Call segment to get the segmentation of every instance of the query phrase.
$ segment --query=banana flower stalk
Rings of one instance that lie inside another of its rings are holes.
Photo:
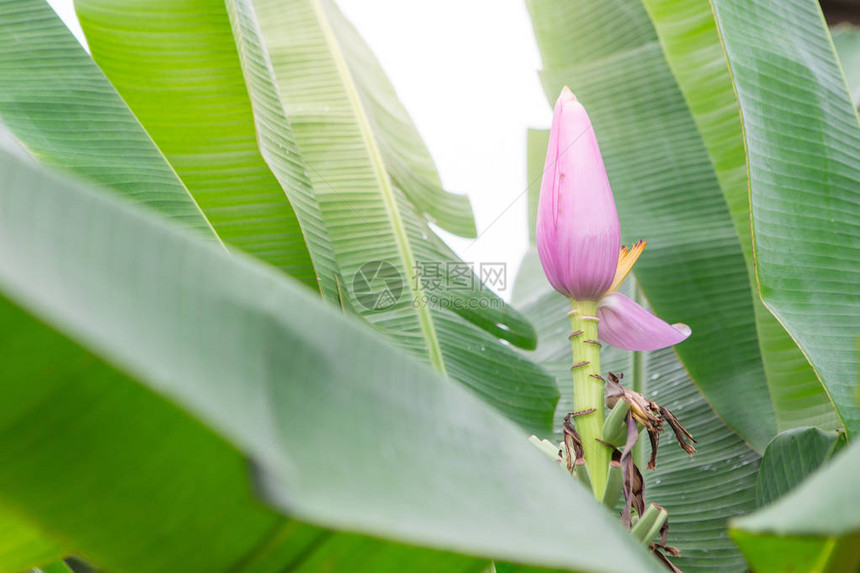
[[[575,425],[580,436],[595,498],[603,498],[612,449],[599,441],[604,420],[604,380],[600,371],[600,341],[626,350],[645,351],[660,349],[679,343],[690,335],[691,329],[683,324],[669,324],[617,291],[647,244],[642,240],[628,249],[620,244],[620,226],[614,200],[594,130],[586,110],[566,86],[556,102],[540,193],[536,229],[537,248],[543,269],[551,285],[571,301],[570,317],[572,328],[570,336],[573,354]]]

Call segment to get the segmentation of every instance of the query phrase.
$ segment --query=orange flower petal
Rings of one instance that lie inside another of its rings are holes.
[[[612,284],[608,292],[613,292],[617,290],[630,272],[647,244],[645,240],[640,240],[632,245],[630,251],[626,246],[622,246],[619,257],[615,276]]]

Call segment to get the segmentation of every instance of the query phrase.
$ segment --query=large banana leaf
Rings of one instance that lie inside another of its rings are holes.
[[[553,101],[564,84],[569,84],[592,117],[615,196],[625,240],[647,239],[649,246],[636,265],[636,278],[655,311],[670,322],[688,322],[694,335],[676,348],[681,360],[719,415],[760,452],[777,430],[758,345],[751,286],[737,234],[705,146],[693,118],[665,60],[654,28],[641,2],[634,0],[560,2],[553,0],[527,0],[544,66],[542,77],[547,95]]]
[[[418,211],[443,229],[462,236],[475,237],[477,233],[468,196],[445,193],[431,156],[405,109],[397,97],[393,87],[370,49],[348,20],[336,9],[326,11],[331,23],[331,29],[342,49],[342,53],[373,134],[379,147],[380,154],[394,185],[403,192]]]
[[[813,475],[798,488],[778,501],[751,515],[732,522],[732,535],[749,559],[756,572],[767,573],[787,573],[795,571],[813,571],[821,573],[840,573],[859,570],[860,564],[860,504],[857,500],[856,489],[857,476],[860,471],[860,445],[854,443],[820,471]]]
[[[278,516],[252,499],[245,460],[234,449],[176,407],[161,400],[91,354],[4,302],[1,310],[5,324],[16,325],[20,346],[3,339],[4,358],[16,352],[17,361],[5,360],[3,396],[5,403],[0,449],[6,459],[18,462],[4,466],[2,503],[36,518],[43,529],[61,539],[67,551],[76,550],[111,570],[160,572],[172,570],[179,561],[187,571],[230,571],[275,573],[290,567],[321,560],[336,568],[370,572],[421,569],[423,563],[455,565],[466,571],[479,571],[476,561],[418,550],[356,535],[337,534]],[[24,568],[18,554],[0,553],[0,572],[19,573]],[[347,559],[339,548],[346,543],[353,549]],[[43,352],[33,354],[31,344],[38,344]],[[29,383],[13,387],[13,382],[24,379]],[[382,561],[388,567],[376,569],[373,564]],[[38,443],[38,452],[27,447]]]
[[[655,26],[666,58],[683,93],[712,161],[742,246],[752,287],[759,346],[779,431],[802,426],[841,427],[834,407],[812,368],[789,335],[762,303],[758,293],[752,252],[746,155],[737,102],[709,0],[690,0],[680,3],[663,0],[644,0],[645,5]]]
[[[494,336],[526,348],[534,345],[534,330],[524,317],[503,303],[442,243],[388,173],[386,158],[349,67],[331,23],[348,26],[332,3],[301,0],[290,2],[253,2],[285,106],[303,156],[307,160],[339,264],[356,307],[364,317],[416,355],[427,357],[435,367],[467,385],[508,415],[533,431],[548,430],[557,395],[552,379],[507,346],[499,343]],[[394,270],[404,291],[390,308],[367,308],[356,296],[354,278],[372,261],[386,261]],[[466,270],[458,279],[456,272]]]
[[[854,399],[858,368],[856,341],[860,331],[860,196],[860,126],[818,4],[813,0],[789,0],[777,6],[769,2],[714,0],[713,6],[740,105],[749,163],[753,242],[761,298],[797,342],[821,378],[850,437],[860,430],[860,409]]]
[[[50,563],[62,557],[65,553],[57,544],[48,539],[37,527],[18,516],[11,513],[7,508],[3,507],[0,511],[0,572],[7,573],[19,573],[32,566]]]
[[[781,433],[774,438],[768,446],[763,457],[757,481],[756,501],[759,506],[766,505],[785,495],[799,485],[824,464],[840,449],[844,440],[844,435],[833,432],[826,432],[814,427],[797,428]]]
[[[6,126],[25,149],[43,163],[65,169],[133,199],[206,234],[212,235],[211,228],[188,192],[122,99],[45,0],[1,0],[0,5],[0,122]]]
[[[337,292],[333,271],[322,262],[331,258],[328,244],[316,242],[326,237],[309,184],[290,137],[288,125],[279,125],[272,133],[260,135],[253,111],[256,104],[250,99],[225,6],[220,2],[167,1],[124,2],[126,13],[119,12],[110,0],[77,0],[75,6],[94,58],[146,129],[189,190],[223,241],[279,268],[313,288],[319,288],[317,273],[327,297]],[[279,170],[273,170],[267,162],[273,155],[283,160]]]
[[[16,360],[4,360],[4,412],[0,448],[6,460],[16,460],[16,464],[6,464],[2,482],[2,504],[37,520],[43,535],[50,534],[61,540],[66,552],[77,551],[110,570],[159,572],[172,570],[179,561],[187,571],[230,571],[275,573],[293,565],[299,567],[304,560],[325,560],[330,566],[370,572],[421,568],[423,563],[459,565],[465,571],[478,571],[478,561],[413,549],[356,535],[337,534],[281,517],[252,498],[246,462],[236,450],[173,405],[158,398],[77,345],[21,312],[4,299],[0,310],[5,324],[16,326],[16,337],[3,337],[2,346],[5,359],[14,353]],[[0,572],[17,573],[58,553],[59,549],[47,546],[43,536],[38,546],[29,545],[27,554],[7,551],[0,552]],[[348,560],[337,549],[345,544],[353,546]],[[16,523],[12,540],[29,532]],[[391,562],[387,568],[374,569],[373,562]],[[35,343],[43,352],[34,354]]]
[[[321,290],[327,299],[341,301],[341,287],[343,280],[339,273],[325,225],[321,216],[319,203],[307,177],[307,166],[297,150],[295,141],[282,107],[265,51],[262,47],[258,28],[252,11],[238,9],[234,3],[228,1],[227,5],[237,49],[253,109],[261,154],[286,192],[292,205],[295,209],[312,256]]]
[[[725,425],[710,407],[705,396],[700,393],[673,352],[667,349],[653,354],[644,375],[647,395],[676,414],[697,440],[697,450],[692,459],[668,435],[662,436],[656,471],[645,471],[648,499],[666,507],[670,514],[669,543],[682,549],[681,558],[675,561],[686,572],[747,571],[747,565],[728,536],[726,524],[729,519],[751,512],[755,507],[756,478],[760,460],[759,455]]]
[[[534,333],[526,321],[468,277],[459,285],[446,266],[462,264],[416,214],[416,208],[398,186],[399,180],[387,175],[388,165],[379,138],[373,130],[373,114],[368,112],[361,96],[363,83],[355,80],[346,54],[354,52],[355,34],[333,3],[302,0],[291,2],[271,2],[263,0],[254,2],[282,96],[304,157],[313,168],[312,178],[325,201],[324,208],[338,255],[347,278],[373,258],[391,261],[410,282],[414,301],[428,295],[449,300],[460,290],[467,294],[451,301],[450,308],[491,332],[519,346],[533,346]],[[417,332],[416,328],[396,325],[404,319],[397,312],[377,313],[364,316],[390,330]],[[447,289],[428,289],[425,266],[441,264],[442,279]],[[419,308],[417,312],[422,331],[433,321],[434,312]],[[476,313],[466,303],[470,299],[481,299],[484,312]],[[416,347],[427,347],[432,358],[434,352],[432,339],[414,341]],[[351,43],[343,46],[341,36]]]
[[[308,68],[305,75],[278,88],[271,85],[271,62],[261,43],[253,5],[248,1],[228,3],[234,24],[232,31],[226,8],[201,0],[164,3],[158,0],[132,3],[103,0],[79,0],[77,6],[95,54],[111,78],[139,94],[145,116],[156,114],[151,102],[142,101],[154,90],[178,90],[158,79],[168,71],[188,73],[190,61],[209,77],[211,68],[219,68],[219,81],[228,81],[227,87],[245,83],[253,106],[241,109],[255,120],[265,149],[265,137],[275,138],[280,130],[292,134],[277,93],[285,96],[286,109],[317,200],[343,281],[338,287],[346,302],[401,345],[476,391],[510,417],[534,431],[548,428],[557,397],[553,381],[529,361],[497,341],[492,334],[522,346],[534,345],[534,334],[529,322],[506,306],[470,273],[457,284],[451,275],[443,276],[447,291],[429,293],[418,283],[418,272],[433,267],[452,272],[466,268],[434,234],[404,195],[393,187],[379,154],[367,151],[376,140],[350,80],[342,80],[335,68],[333,77],[324,76],[335,65],[327,49],[314,53],[315,60],[294,52]],[[365,265],[379,265],[378,260],[392,264],[393,272],[381,286],[396,292],[391,305],[380,310],[355,293],[367,274]],[[277,5],[273,14],[261,13],[263,30],[275,26],[278,41],[295,41],[293,30],[303,18],[301,10],[290,10],[288,20],[281,15],[285,5]],[[246,82],[222,69],[226,54],[238,52],[236,72],[243,70]],[[311,99],[301,109],[288,104],[293,91]],[[308,126],[308,117],[322,109],[325,119]],[[166,33],[173,42],[154,48]],[[275,53],[274,72],[284,71]],[[320,29],[312,26],[301,31],[306,35]],[[128,27],[142,30],[137,34],[127,34]],[[192,87],[190,83],[177,93],[181,96]],[[139,85],[149,86],[149,91],[140,92]]]
[[[259,484],[281,508],[306,521],[461,553],[574,570],[660,572],[659,566],[587,495],[525,441],[525,435],[470,394],[384,342],[366,326],[337,312],[279,273],[242,255],[234,256],[112,196],[63,182],[0,154],[0,280],[2,331],[0,438],[0,500],[8,507],[111,570],[166,571],[181,563],[184,571],[276,571],[308,565],[317,546],[352,561],[348,539],[330,545],[318,530],[282,520],[273,511],[253,502],[243,456],[250,458]],[[348,570],[365,570],[357,560]]]

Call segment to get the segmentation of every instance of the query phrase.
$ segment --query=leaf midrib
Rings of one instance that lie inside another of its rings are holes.
[[[396,199],[382,157],[372,133],[369,122],[343,55],[319,0],[310,0],[324,37],[344,86],[347,98],[353,110],[360,131],[370,157],[371,163],[393,231],[402,263],[407,270],[415,267],[415,261],[402,218],[396,203]],[[446,371],[444,361],[430,310],[426,305],[419,305],[416,310],[427,347],[431,364],[438,371],[444,375]],[[417,278],[413,273],[408,282],[415,300],[423,300],[423,293]]]

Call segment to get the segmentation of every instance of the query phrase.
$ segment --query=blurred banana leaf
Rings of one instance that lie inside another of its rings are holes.
[[[33,524],[14,514],[4,507],[0,511],[0,573],[19,573],[35,565],[49,564],[62,558],[67,552],[49,538]]]
[[[367,552],[404,571],[412,561],[445,567],[452,553],[576,570],[615,571],[660,571],[659,567],[594,501],[526,442],[525,435],[460,387],[388,345],[364,324],[343,315],[282,274],[242,255],[233,255],[113,196],[71,183],[0,154],[0,291],[2,298],[0,449],[0,503],[73,551],[109,570],[165,572],[181,562],[185,571],[280,571],[316,558],[316,549],[340,556],[354,572],[377,562],[349,552],[350,541],[334,539],[309,523],[448,552],[409,551],[390,561],[380,554],[406,550],[369,539]],[[287,520],[252,497],[253,485],[278,507],[300,521]],[[478,572],[486,563],[476,559],[474,568],[457,558],[454,566]]]
[[[747,517],[732,522],[732,536],[748,558],[755,571],[767,573],[787,573],[793,571],[815,571],[823,573],[839,573],[857,570],[860,565],[860,507],[856,500],[856,481],[860,465],[860,446],[853,444],[835,457],[825,468],[815,473],[799,487],[776,502]]]

